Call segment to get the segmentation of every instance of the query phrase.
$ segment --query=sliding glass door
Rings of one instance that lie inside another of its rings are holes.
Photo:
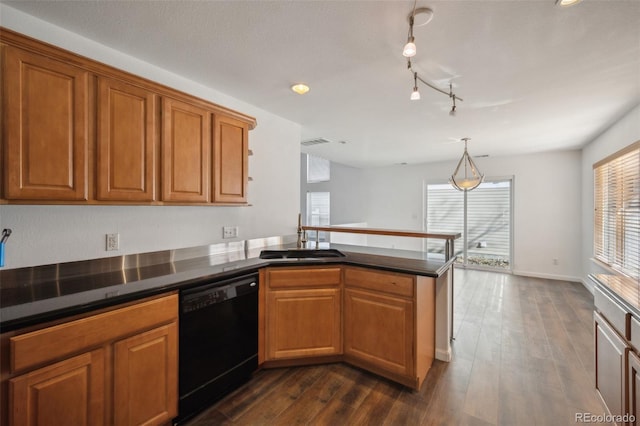
[[[458,257],[458,263],[467,266],[505,270],[511,270],[512,246],[512,178],[488,180],[472,191],[461,192],[446,184],[426,184],[426,232],[460,232],[463,236],[455,242],[455,253]],[[441,240],[427,240],[427,252],[441,253],[443,249]]]

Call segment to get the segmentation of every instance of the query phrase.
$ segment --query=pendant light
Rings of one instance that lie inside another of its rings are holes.
[[[414,85],[413,90],[410,97],[410,100],[420,100],[421,96],[417,86],[417,73],[414,73]]]
[[[464,148],[464,152],[452,176],[450,177],[449,182],[453,187],[461,191],[469,191],[478,187],[482,182],[484,178],[484,175],[480,173],[477,167],[468,153],[467,148],[467,143],[470,138],[462,138],[465,144]]]

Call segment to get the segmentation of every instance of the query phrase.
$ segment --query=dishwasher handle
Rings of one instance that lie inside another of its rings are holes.
[[[180,301],[180,308],[181,314],[186,314],[206,308],[213,305],[218,304],[237,297],[241,297],[258,291],[258,281],[257,276],[251,276],[243,279],[239,279],[232,282],[215,283],[210,285],[203,286],[181,292]]]

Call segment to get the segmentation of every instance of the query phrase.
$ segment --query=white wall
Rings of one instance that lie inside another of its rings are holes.
[[[248,190],[250,207],[126,206],[34,206],[0,205],[0,228],[11,228],[13,233],[6,246],[5,268],[13,268],[118,255],[203,245],[222,241],[222,225],[240,226],[239,239],[246,239],[295,233],[296,220],[300,202],[299,172],[300,142],[300,126],[214,89],[197,83],[30,16],[0,3],[0,24],[4,27],[44,41],[193,95],[256,117],[258,126],[249,133],[249,144],[254,154],[249,161],[249,173],[253,178]],[[120,250],[116,252],[105,252],[105,233],[120,233]]]
[[[581,169],[581,151],[564,151],[509,157],[481,158],[475,161],[487,178],[514,176],[514,250],[513,269],[516,274],[580,281],[581,274],[581,193],[580,189]],[[364,170],[364,175],[368,188],[368,203],[365,219],[370,227],[409,229],[423,229],[424,183],[445,182],[455,168],[456,161],[417,165],[397,166]],[[397,248],[422,249],[418,239],[391,239],[376,241],[370,236],[369,241],[371,245],[393,246]],[[553,264],[553,258],[558,258],[558,265]]]
[[[301,154],[300,181],[301,192],[300,209],[303,218],[306,217],[306,192],[330,192],[330,220],[332,225],[351,223],[362,222],[365,212],[366,197],[364,184],[361,169],[356,168],[333,162],[330,163],[330,180],[326,182],[307,183],[307,171],[306,154]]]
[[[582,177],[582,257],[583,281],[588,287],[592,288],[591,282],[587,278],[587,274],[606,272],[598,266],[591,260],[593,256],[593,211],[594,207],[593,180],[593,164],[602,159],[618,151],[636,141],[640,140],[640,105],[638,105],[620,120],[584,148],[582,152],[582,167],[581,171]]]

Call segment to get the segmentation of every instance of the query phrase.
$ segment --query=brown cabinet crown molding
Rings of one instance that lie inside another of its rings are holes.
[[[247,123],[250,131],[258,125],[255,117],[234,110],[185,93],[164,85],[99,62],[95,60],[79,55],[61,48],[5,28],[0,26],[0,43],[10,45],[74,65],[99,76],[107,77],[120,80],[128,84],[137,85],[145,89],[153,91],[160,95],[185,100],[192,104],[196,104],[204,108]]]

